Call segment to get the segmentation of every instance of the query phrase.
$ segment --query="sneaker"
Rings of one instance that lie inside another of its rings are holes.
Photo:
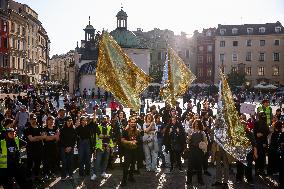
[[[103,172],[101,175],[101,177],[105,179],[109,177],[107,175],[106,172]]]
[[[94,181],[97,177],[94,173],[91,177],[91,180]]]
[[[61,180],[64,181],[68,179],[68,176],[65,176],[61,177]]]

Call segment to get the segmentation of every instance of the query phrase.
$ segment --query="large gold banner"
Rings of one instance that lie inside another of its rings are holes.
[[[109,34],[109,33],[104,31],[101,37],[99,44],[99,52],[97,68],[96,73],[96,85],[110,92],[114,95],[116,99],[126,106],[133,109],[134,111],[138,111],[141,104],[140,99],[140,95],[148,86],[150,82],[151,78],[140,69],[125,53],[122,49],[116,42]]]
[[[191,84],[196,78],[194,74],[189,70],[183,61],[176,53],[172,48],[169,48],[168,51],[164,68],[163,79],[162,83],[163,85],[161,89],[161,94],[164,100],[172,105],[175,105],[176,99],[184,94]]]
[[[245,126],[241,122],[238,113],[236,109],[234,100],[229,85],[225,76],[221,70],[221,80],[219,86],[219,95],[217,115],[217,119],[215,123],[214,134],[214,138],[217,143],[229,154],[234,158],[246,165],[246,156],[249,151],[251,151],[251,144],[249,140],[246,136]]]

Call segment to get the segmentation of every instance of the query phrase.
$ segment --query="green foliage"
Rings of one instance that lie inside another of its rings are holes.
[[[245,74],[246,73],[241,73],[230,71],[232,72],[227,75],[228,77],[227,79],[229,84],[231,88],[235,88],[237,86],[244,86],[246,81]]]
[[[153,79],[153,81],[151,82],[156,83],[160,83],[162,81],[162,77],[163,73],[162,71],[152,71],[150,74],[150,75]]]

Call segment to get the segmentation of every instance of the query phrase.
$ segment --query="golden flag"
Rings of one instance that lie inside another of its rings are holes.
[[[183,61],[175,52],[172,48],[169,48],[168,51],[164,68],[163,72],[162,87],[160,93],[164,100],[174,106],[177,98],[183,95],[191,84],[196,78],[194,74],[189,70]]]
[[[216,142],[227,152],[233,157],[238,160],[245,164],[246,164],[246,157],[247,153],[251,150],[251,144],[249,140],[246,136],[245,126],[240,121],[238,113],[236,109],[235,104],[229,85],[225,76],[221,70],[221,79],[219,89],[219,95],[217,115],[217,120],[215,124],[216,126],[214,130],[214,137]]]
[[[140,99],[140,95],[148,86],[150,82],[151,78],[142,71],[124,52],[121,48],[116,42],[109,34],[109,33],[104,31],[101,37],[99,44],[99,52],[96,73],[96,85],[112,93],[118,101],[135,111],[139,110],[141,104]]]

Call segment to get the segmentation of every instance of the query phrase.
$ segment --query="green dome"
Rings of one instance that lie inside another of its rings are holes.
[[[91,25],[87,25],[85,29],[86,30],[95,30],[93,26]]]
[[[109,33],[111,34],[119,45],[124,48],[141,48],[140,46],[140,42],[137,36],[132,32],[124,28],[118,28]]]
[[[126,12],[121,9],[117,14],[116,17],[128,17],[126,13]]]

